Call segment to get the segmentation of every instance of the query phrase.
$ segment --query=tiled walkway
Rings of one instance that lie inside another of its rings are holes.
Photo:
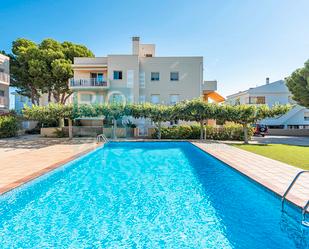
[[[93,140],[77,139],[72,140],[62,139],[47,139],[36,137],[0,140],[0,194],[5,192],[54,169],[71,160],[94,149],[97,145]]]
[[[193,144],[217,158],[256,181],[260,183],[269,189],[282,196],[285,191],[297,173],[303,170],[298,168],[249,152],[225,144],[217,143],[210,143],[192,142]],[[309,173],[301,175],[290,192],[287,197],[288,200],[294,203],[298,206],[303,207],[309,199]]]

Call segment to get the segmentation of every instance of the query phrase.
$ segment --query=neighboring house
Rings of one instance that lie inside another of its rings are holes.
[[[10,83],[9,68],[9,57],[6,56],[2,54],[0,54],[0,113],[5,113],[9,111],[9,87]]]
[[[243,104],[253,104],[257,105],[262,104],[266,104],[270,106],[270,107],[276,104],[292,104],[293,108],[287,113],[277,118],[271,118],[260,121],[260,123],[266,124],[271,129],[309,129],[309,109],[298,105],[292,100],[292,95],[285,83],[285,81],[281,80],[269,83],[269,78],[266,79],[266,84],[253,88],[228,96],[227,97],[226,102],[232,105]]]
[[[24,107],[25,106],[32,106],[32,102],[31,102],[30,98],[27,97],[17,93],[17,91],[13,89],[13,92],[11,93],[14,99],[14,108],[13,108],[17,113],[21,114]]]
[[[187,57],[183,56],[163,57],[157,57],[155,53],[155,44],[140,44],[140,37],[132,37],[132,53],[127,55],[109,55],[105,57],[97,57],[93,58],[81,57],[74,58],[74,77],[69,82],[70,88],[73,92],[73,97],[69,100],[79,104],[106,103],[118,102],[119,103],[143,103],[148,102],[156,104],[160,104],[173,105],[180,101],[193,99],[204,95],[204,99],[212,99],[205,96],[217,90],[217,81],[203,82],[203,56],[195,56]],[[87,123],[100,125],[100,123],[92,120]]]
[[[215,80],[211,81],[204,81],[202,86],[202,90],[203,96],[204,101],[211,103],[220,103],[225,101],[225,98],[218,93],[216,92],[217,88],[217,81]]]

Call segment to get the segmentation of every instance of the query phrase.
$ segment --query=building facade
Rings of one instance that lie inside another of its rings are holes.
[[[293,101],[291,93],[286,85],[285,81],[281,80],[269,83],[269,78],[266,79],[266,84],[253,88],[228,96],[227,95],[226,103],[233,105],[242,104],[254,104],[252,105],[266,104],[270,107],[276,104],[290,104],[294,106],[289,112],[282,116],[277,118],[272,118],[261,120],[260,123],[266,124],[271,129],[288,129],[292,130],[307,129],[309,130],[309,109],[298,105]]]
[[[11,100],[14,104],[14,109],[17,113],[21,114],[24,107],[25,106],[32,106],[32,103],[29,97],[18,94],[15,88],[13,88],[11,94],[12,99]]]
[[[113,102],[132,103],[143,103],[148,102],[156,104],[174,104],[180,101],[196,98],[202,96],[204,92],[208,93],[216,90],[217,86],[215,81],[211,84],[204,84],[203,79],[203,56],[181,57],[157,57],[155,53],[155,44],[141,44],[139,37],[132,37],[132,53],[128,55],[109,55],[105,57],[86,58],[82,57],[74,58],[74,77],[70,81],[70,89],[73,90],[73,98],[70,100],[76,103],[109,103]]]
[[[0,54],[0,113],[5,113],[9,111],[9,102],[10,104],[9,97],[9,89],[10,81],[9,62],[9,57],[6,56],[2,54]]]

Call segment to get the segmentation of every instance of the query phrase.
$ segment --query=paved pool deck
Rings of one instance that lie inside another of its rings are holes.
[[[23,136],[18,138],[8,139],[0,139],[0,195],[44,174],[90,151],[94,149],[98,146],[93,139],[78,139],[69,140],[65,138],[61,139],[42,138],[34,135],[35,136]]]
[[[25,183],[58,167],[94,149],[99,146],[94,139],[86,139],[74,138],[73,140],[63,139],[42,138],[37,136],[27,136],[23,137],[10,139],[0,139],[0,194],[4,193]],[[245,175],[281,196],[295,176],[301,169],[246,151],[222,143],[212,142],[191,141],[191,143],[229,165]],[[309,175],[308,173],[301,176],[287,197],[288,200],[302,208],[309,199]],[[142,141],[159,141],[147,139]],[[126,140],[129,141],[140,141],[142,140]]]
[[[213,143],[193,142],[191,143],[217,158],[253,180],[263,185],[280,196],[282,196],[298,172],[302,171],[304,170],[293,166],[262,156],[222,143]],[[300,176],[286,198],[291,202],[302,208],[306,204],[309,199],[309,173],[305,173]]]

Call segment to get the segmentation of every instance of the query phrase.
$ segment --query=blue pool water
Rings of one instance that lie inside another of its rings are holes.
[[[144,142],[126,143],[111,143],[44,176],[0,197],[0,248],[220,248],[278,248],[299,249],[309,248],[308,230],[299,224],[300,211],[287,204],[287,214],[281,213],[279,198],[211,156],[187,142]]]

